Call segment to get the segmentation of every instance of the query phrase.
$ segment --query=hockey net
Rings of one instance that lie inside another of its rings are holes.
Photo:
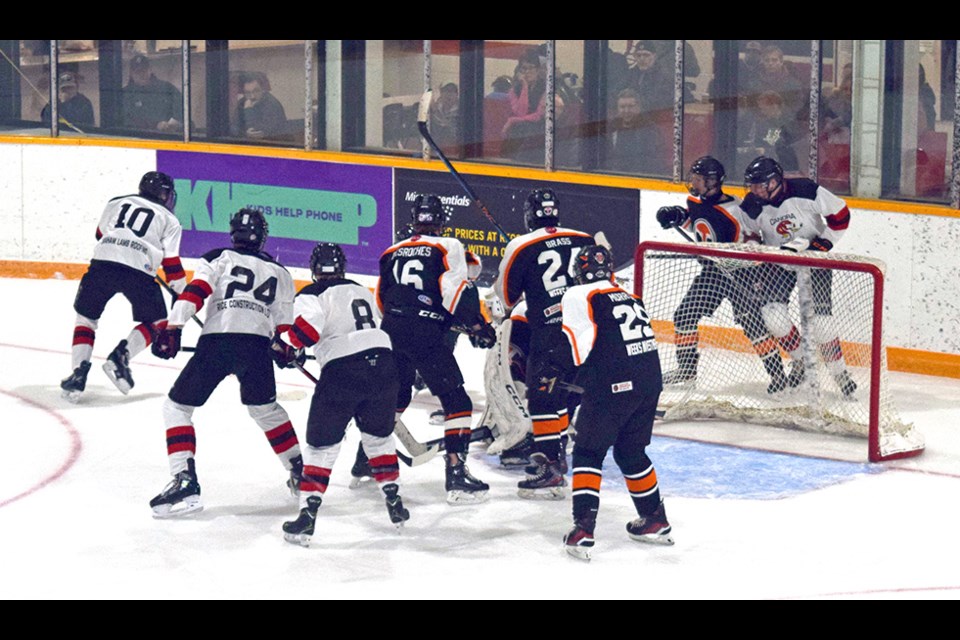
[[[860,256],[816,252],[792,253],[770,247],[712,243],[708,245],[646,242],[637,247],[634,266],[634,291],[643,299],[658,341],[663,372],[678,369],[677,309],[687,295],[686,309],[697,304],[697,293],[708,289],[721,290],[727,294],[715,312],[700,319],[696,332],[698,360],[695,378],[676,384],[666,384],[659,403],[665,419],[722,419],[798,429],[806,431],[867,438],[870,462],[916,456],[924,449],[923,435],[900,419],[891,398],[883,333],[884,263]],[[806,374],[801,383],[773,392],[767,391],[771,378],[760,356],[757,339],[747,339],[743,309],[765,312],[752,316],[762,318],[762,331],[771,339],[792,323],[800,336],[790,344],[793,356],[780,346],[784,341],[774,342],[788,373],[796,360],[802,360]],[[844,393],[837,370],[845,369],[857,388],[851,393]],[[823,299],[828,287],[833,303],[824,310]],[[739,297],[740,316],[734,313],[733,297]],[[696,276],[703,274],[688,297]],[[689,332],[681,343],[690,345]],[[775,298],[779,306],[768,305]]]

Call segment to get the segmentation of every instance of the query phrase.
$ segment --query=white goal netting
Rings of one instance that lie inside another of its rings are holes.
[[[923,451],[924,440],[914,427],[901,421],[890,396],[883,331],[884,263],[860,256],[814,252],[793,253],[755,245],[712,244],[704,245],[647,242],[639,245],[635,258],[634,290],[643,300],[658,340],[665,385],[660,404],[665,420],[709,418],[750,422],[868,439],[868,456],[871,462],[916,455]]]

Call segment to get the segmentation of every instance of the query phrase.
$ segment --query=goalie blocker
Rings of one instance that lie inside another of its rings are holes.
[[[665,419],[722,419],[789,427],[809,431],[867,438],[870,462],[917,456],[924,450],[924,437],[912,426],[901,421],[890,395],[883,330],[884,263],[875,259],[834,253],[812,252],[789,253],[775,248],[714,243],[708,246],[644,241],[635,253],[635,291],[647,304],[663,363],[675,360],[673,314],[693,278],[701,271],[700,261],[710,260],[721,272],[752,276],[753,287],[743,287],[740,293],[767,310],[772,300],[779,315],[785,313],[797,328],[802,347],[791,352],[801,354],[807,376],[797,388],[773,395],[766,393],[767,377],[726,302],[701,323],[699,375],[694,383],[666,387],[659,401]],[[848,394],[835,373],[842,366],[856,383],[855,391]],[[776,321],[773,314],[764,312],[765,322]],[[823,299],[833,299],[829,309],[824,307]],[[815,290],[819,287],[831,287],[829,291]],[[812,277],[827,272],[829,277]]]

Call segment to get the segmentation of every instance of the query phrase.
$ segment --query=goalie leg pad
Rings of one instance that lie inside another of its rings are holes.
[[[514,382],[510,367],[510,339],[513,322],[508,319],[502,322],[497,329],[497,345],[487,353],[484,371],[484,377],[487,408],[479,426],[487,426],[496,437],[488,448],[487,453],[498,454],[519,444],[532,432],[532,425],[525,401],[525,388],[522,383]]]

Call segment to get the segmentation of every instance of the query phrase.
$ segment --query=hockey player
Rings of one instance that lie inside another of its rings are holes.
[[[563,537],[564,549],[573,556],[589,561],[594,541],[594,531],[599,504],[603,462],[611,445],[614,460],[622,472],[638,516],[626,525],[629,537],[637,541],[673,545],[672,529],[666,517],[654,466],[646,452],[651,440],[653,421],[662,386],[661,369],[654,335],[642,300],[612,283],[613,264],[610,252],[601,245],[582,248],[576,256],[576,284],[568,289],[562,299],[563,330],[569,342],[563,356],[566,361],[552,364],[540,381],[550,390],[565,367],[578,366],[577,380],[584,388],[577,423],[577,435],[572,456],[573,528]]]
[[[674,314],[675,340],[678,368],[664,373],[664,384],[671,385],[696,379],[699,360],[699,341],[698,324],[705,316],[713,315],[726,297],[730,300],[736,320],[742,327],[770,377],[767,391],[772,394],[781,391],[788,386],[778,345],[767,330],[760,314],[760,307],[753,296],[754,269],[750,267],[734,270],[721,268],[714,260],[701,259],[702,270],[694,279]],[[688,187],[690,193],[686,208],[675,206],[659,208],[656,218],[664,229],[676,226],[693,232],[698,241],[727,243],[758,242],[760,236],[748,236],[747,229],[748,220],[740,207],[740,200],[722,191],[725,172],[723,165],[712,156],[702,156],[691,165]]]
[[[513,238],[506,246],[494,288],[505,309],[511,309],[523,299],[527,302],[526,316],[530,333],[530,343],[526,369],[527,403],[532,422],[534,444],[527,477],[518,483],[518,496],[533,499],[563,499],[566,467],[566,435],[569,419],[566,403],[566,393],[556,390],[552,393],[538,383],[553,351],[567,349],[561,328],[560,299],[573,280],[573,259],[580,248],[594,244],[593,237],[583,232],[560,227],[560,206],[555,191],[538,187],[530,193],[524,203],[524,218],[528,233]]]
[[[447,502],[451,504],[475,503],[485,499],[489,486],[472,476],[465,462],[471,437],[473,404],[463,386],[464,381],[458,362],[444,340],[449,327],[454,322],[466,328],[475,347],[491,348],[496,342],[496,332],[482,315],[476,286],[469,280],[463,244],[453,238],[441,237],[449,216],[437,195],[423,194],[416,197],[412,207],[412,236],[389,247],[380,257],[380,275],[377,287],[377,300],[384,317],[381,328],[390,336],[399,369],[400,385],[396,407],[398,420],[410,402],[417,370],[432,394],[438,398],[445,413],[444,434]]]
[[[98,323],[107,303],[119,292],[131,303],[134,321],[138,323],[126,338],[120,342],[108,356],[102,368],[108,377],[123,394],[128,394],[134,385],[129,361],[151,344],[156,333],[166,320],[167,311],[160,285],[154,279],[161,265],[170,287],[179,294],[187,284],[179,255],[182,227],[173,212],[176,201],[176,192],[172,178],[162,172],[150,171],[142,176],[137,194],[113,198],[107,203],[96,229],[97,244],[88,270],[81,279],[74,304],[77,314],[72,343],[72,374],[61,381],[62,396],[72,402],[77,402],[85,389]]]
[[[746,167],[744,181],[749,192],[741,205],[749,217],[750,226],[761,236],[763,244],[794,252],[809,250],[826,252],[832,250],[850,224],[850,212],[845,202],[817,183],[805,178],[784,179],[781,165],[771,157],[759,156]],[[798,386],[805,377],[805,367],[801,353],[801,336],[788,314],[787,303],[797,280],[797,272],[774,264],[765,264],[763,276],[765,301],[761,311],[767,327],[793,359],[789,379],[790,386]],[[851,396],[858,387],[846,369],[839,339],[832,325],[832,271],[825,269],[811,269],[813,308],[813,339],[818,344],[820,355],[844,396]],[[770,284],[774,282],[780,283],[775,287]]]
[[[192,416],[195,409],[204,405],[212,393],[228,375],[233,374],[239,379],[241,401],[264,434],[281,463],[291,474],[287,484],[293,494],[297,496],[303,466],[299,442],[287,413],[276,401],[276,388],[273,362],[286,367],[303,360],[303,355],[277,337],[291,326],[295,292],[293,279],[287,270],[262,249],[268,234],[268,225],[261,211],[244,208],[235,213],[230,220],[231,247],[212,250],[201,257],[191,282],[175,302],[166,327],[159,332],[153,346],[154,354],[164,359],[173,357],[179,352],[182,326],[208,302],[207,313],[194,355],[179,374],[162,406],[169,466],[173,479],[162,492],[150,501],[154,516],[159,518],[179,516],[202,509],[198,479],[195,467],[196,436]]]
[[[467,267],[469,280],[475,283],[482,270],[482,261],[477,255],[469,251],[465,251],[465,256]],[[454,352],[461,334],[458,327],[451,327],[446,336],[445,341],[449,348]],[[442,425],[444,421],[445,416],[442,408],[431,413],[430,418],[430,423],[436,425]]]
[[[300,487],[300,511],[298,519],[283,523],[285,540],[307,546],[314,532],[315,521],[348,424],[355,419],[373,477],[383,491],[390,521],[400,528],[409,517],[399,494],[399,469],[393,432],[395,405],[399,386],[397,370],[389,336],[378,327],[382,318],[373,295],[367,287],[345,278],[346,256],[338,244],[320,242],[312,251],[310,266],[313,282],[297,294],[294,310],[295,320],[288,334],[290,344],[295,348],[312,347],[321,370],[309,411],[303,472]]]

